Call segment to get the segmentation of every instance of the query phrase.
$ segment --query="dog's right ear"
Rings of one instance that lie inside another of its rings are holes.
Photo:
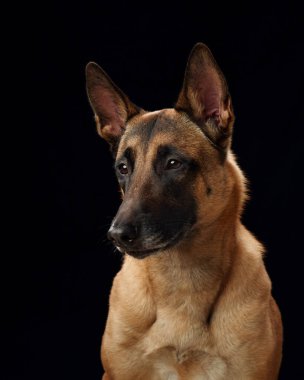
[[[128,98],[112,81],[109,76],[105,73],[103,69],[93,62],[89,62],[86,67],[86,80],[87,92],[90,103],[94,112],[96,121],[98,134],[110,143],[111,146],[116,145],[118,142],[125,129],[126,123],[130,118],[140,112],[140,109],[131,102]]]

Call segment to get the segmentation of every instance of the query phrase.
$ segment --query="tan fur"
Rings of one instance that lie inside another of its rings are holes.
[[[150,142],[147,151],[143,150],[139,138],[128,137],[128,133],[141,122],[152,117],[155,113],[140,114],[132,119],[121,139],[118,154],[128,146],[135,146],[137,156],[131,191],[138,196],[144,196],[144,184],[149,176],[151,159],[160,143],[170,143],[189,155],[200,159],[204,170],[195,183],[195,194],[199,208],[199,217],[190,237],[172,248],[141,260],[125,255],[123,266],[115,278],[111,292],[109,313],[102,344],[102,361],[106,373],[102,380],[228,380],[273,380],[277,379],[281,359],[282,329],[279,311],[271,295],[271,283],[263,263],[263,247],[241,223],[240,217],[246,194],[245,180],[230,150],[223,166],[218,163],[218,156],[201,130],[184,115],[173,110],[163,110],[158,113],[167,122],[173,122],[179,126],[178,133],[163,132],[156,134]],[[206,187],[209,183],[214,192],[208,200],[206,193]]]

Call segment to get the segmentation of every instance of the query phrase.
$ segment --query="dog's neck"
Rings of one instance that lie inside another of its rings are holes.
[[[213,309],[221,290],[225,285],[229,277],[231,265],[236,249],[236,230],[240,224],[239,219],[236,214],[227,209],[214,223],[206,228],[202,228],[189,240],[169,250],[147,258],[141,261],[141,265],[143,265],[147,274],[153,298],[157,304],[157,307],[170,307],[178,309],[183,302],[188,305],[196,305],[191,309],[191,313],[197,314],[197,318],[203,318],[207,322],[210,318]]]

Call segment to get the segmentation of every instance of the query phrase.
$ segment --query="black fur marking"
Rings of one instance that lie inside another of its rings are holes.
[[[195,168],[199,165],[170,145],[160,146],[152,165],[158,169],[152,170],[148,178],[148,181],[144,183],[131,194],[128,191],[132,182],[132,173],[122,177],[118,175],[121,185],[125,192],[125,197],[133,202],[124,203],[123,202],[115,218],[115,222],[118,226],[130,223],[135,226],[139,234],[135,242],[132,242],[132,247],[120,247],[128,253],[138,258],[147,256],[163,250],[178,243],[182,239],[186,238],[197,218],[197,206],[193,191],[193,183],[199,172]],[[173,155],[177,158],[182,161],[183,164],[180,169],[174,170],[166,170],[165,167],[166,160]],[[126,159],[126,152],[125,151],[121,159]],[[128,150],[127,155],[132,155],[132,151]]]
[[[186,236],[195,222],[197,217],[197,206],[193,192],[192,184],[198,172],[196,169],[199,165],[188,157],[181,153],[174,147],[168,145],[164,145],[159,147],[158,151],[153,164],[154,170],[151,174],[150,180],[143,189],[142,193],[145,195],[141,201],[142,220],[140,216],[141,231],[143,240],[152,236],[161,236],[161,240],[167,247],[177,243]],[[182,168],[175,170],[165,170],[165,161],[172,156],[182,161]]]
[[[147,148],[150,140],[154,133],[154,129],[157,122],[157,116],[154,117],[156,118],[152,118],[146,122],[142,122],[132,127],[128,133],[128,137],[130,137],[139,136],[141,140],[141,144],[142,144]]]

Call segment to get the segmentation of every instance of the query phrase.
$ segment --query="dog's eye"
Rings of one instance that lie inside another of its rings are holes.
[[[182,164],[181,162],[175,159],[169,159],[166,164],[165,168],[166,170],[175,169],[179,168]]]
[[[123,175],[129,174],[128,173],[128,168],[126,164],[122,163],[118,166],[118,168],[119,172]]]

